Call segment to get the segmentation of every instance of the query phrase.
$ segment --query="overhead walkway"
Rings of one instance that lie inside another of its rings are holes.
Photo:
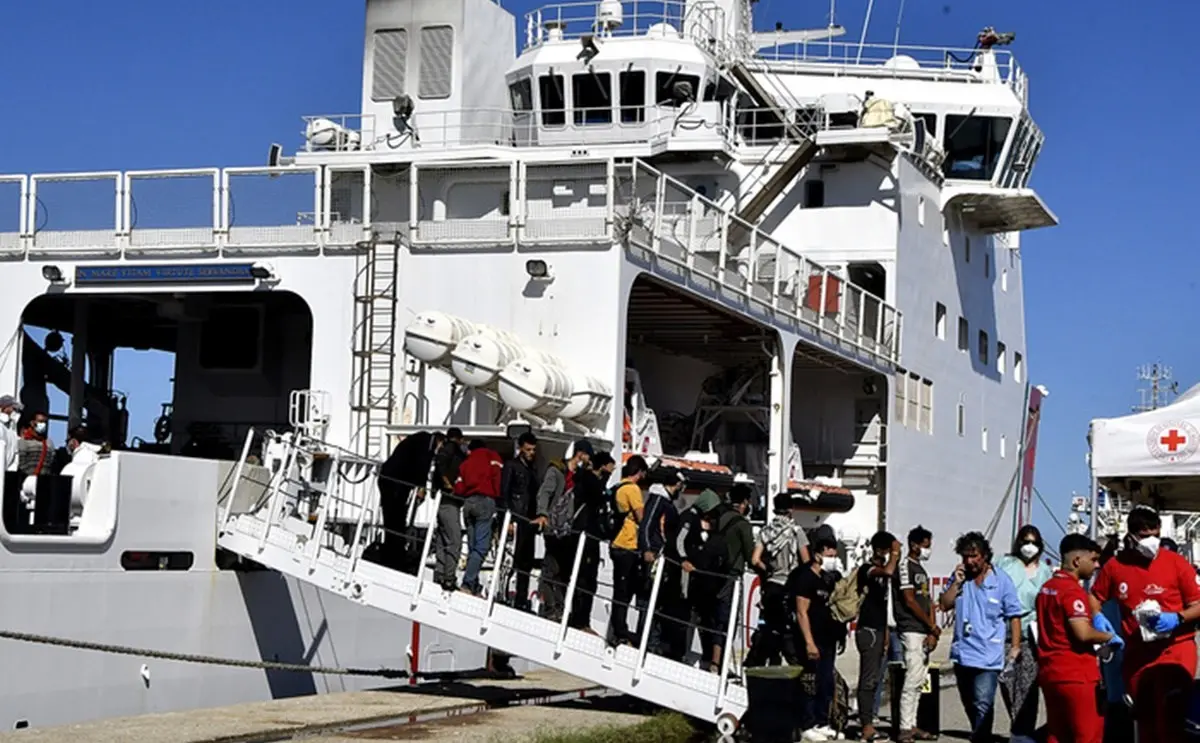
[[[673,620],[656,610],[668,560],[660,557],[653,570],[653,588],[644,614],[656,620],[644,623],[635,645],[610,646],[601,636],[567,626],[569,610],[556,622],[505,605],[505,582],[500,579],[512,569],[506,548],[513,515],[505,513],[497,551],[499,566],[481,579],[485,586],[482,596],[444,590],[433,581],[429,562],[434,530],[425,533],[414,575],[363,559],[376,530],[376,463],[306,436],[301,425],[297,434],[269,435],[264,448],[264,466],[274,473],[263,498],[235,507],[233,498],[227,499],[220,521],[219,545],[247,559],[363,604],[617,691],[718,725],[720,730],[733,732],[748,703],[740,670],[733,663],[737,648],[745,646],[742,601],[734,601],[724,633],[728,649],[719,674],[650,653],[649,642],[655,626]],[[578,591],[580,558],[590,537],[581,533],[576,538],[575,565],[565,590],[565,607],[571,607]],[[630,629],[638,627],[637,613],[630,612]],[[740,578],[734,588],[734,596],[744,596]],[[432,506],[436,514],[440,494]]]

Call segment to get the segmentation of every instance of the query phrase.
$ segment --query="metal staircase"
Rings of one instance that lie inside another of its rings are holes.
[[[300,425],[291,434],[266,434],[264,465],[271,474],[265,492],[252,503],[235,508],[230,497],[220,517],[218,543],[224,549],[348,599],[499,650],[718,725],[719,730],[730,735],[749,704],[743,680],[733,665],[735,652],[726,652],[719,675],[652,654],[647,647],[654,622],[646,621],[637,646],[610,647],[601,637],[566,626],[570,611],[558,622],[511,608],[497,601],[503,567],[480,575],[487,589],[482,597],[460,592],[447,592],[432,581],[428,565],[434,529],[427,530],[416,575],[405,573],[362,559],[371,532],[375,531],[376,462],[323,443],[310,435],[311,427]],[[740,647],[742,601],[734,601],[727,623],[726,648]],[[571,607],[578,581],[578,567],[588,535],[579,535],[575,564],[565,595],[565,606]],[[666,562],[659,559],[645,616],[654,617]],[[504,555],[512,513],[506,511],[496,555]],[[235,482],[243,482],[244,458],[235,472]],[[739,579],[733,594],[742,597],[744,587]],[[436,513],[441,495],[432,504]]]
[[[746,58],[736,57],[728,64],[728,71],[738,84],[752,99],[757,107],[777,118],[782,126],[784,135],[778,144],[772,147],[763,161],[763,171],[754,182],[742,185],[742,193],[753,191],[751,198],[736,215],[747,224],[756,224],[770,206],[799,175],[818,153],[820,148],[809,134],[801,128],[795,118],[795,114],[800,108],[788,90],[774,79],[774,74],[767,70],[761,79],[755,75]],[[729,242],[736,245],[745,238],[744,230],[730,230]],[[792,150],[781,165],[772,171],[772,164],[787,148]]]
[[[397,300],[399,242],[395,239],[383,240],[377,235],[373,239],[362,244],[355,282],[355,325],[352,349],[354,358],[351,397],[352,422],[351,447],[357,455],[381,460],[386,433],[394,408],[395,320]]]

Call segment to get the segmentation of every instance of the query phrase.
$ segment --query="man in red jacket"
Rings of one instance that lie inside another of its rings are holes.
[[[1161,520],[1156,511],[1144,506],[1137,506],[1129,513],[1123,549],[1103,566],[1092,589],[1096,601],[1093,605],[1094,626],[1101,631],[1112,632],[1099,608],[1106,600],[1115,599],[1120,607],[1122,634],[1126,643],[1122,668],[1126,689],[1133,700],[1138,739],[1158,743],[1176,743],[1186,740],[1185,724],[1197,659],[1194,622],[1200,618],[1200,579],[1184,557],[1160,548]]]
[[[455,486],[455,494],[465,499],[462,513],[468,541],[468,557],[461,590],[478,596],[482,591],[479,575],[483,561],[490,547],[492,531],[492,523],[496,510],[496,503],[501,491],[502,458],[497,453],[486,446],[483,441],[477,439],[471,441],[468,447],[468,455],[459,468],[459,476]]]

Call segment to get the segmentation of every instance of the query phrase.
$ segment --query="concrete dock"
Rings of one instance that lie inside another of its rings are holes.
[[[510,730],[531,729],[558,719],[574,730],[586,725],[637,724],[642,718],[637,714],[569,705],[572,713],[559,717],[526,705],[561,703],[609,694],[605,689],[559,672],[541,669],[517,679],[485,680],[397,687],[387,690],[327,694],[203,709],[112,719],[87,723],[0,733],[0,741],[19,743],[59,743],[85,741],[89,743],[262,743],[302,737],[329,740],[364,740],[367,726],[382,731],[400,727],[437,725],[448,718],[473,719],[469,725],[493,737],[499,732],[487,720]],[[455,740],[470,740],[456,735]]]

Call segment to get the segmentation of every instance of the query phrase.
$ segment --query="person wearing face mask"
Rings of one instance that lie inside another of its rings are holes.
[[[788,577],[795,568],[809,562],[808,542],[804,531],[796,521],[802,501],[785,492],[776,495],[773,503],[774,519],[760,531],[752,555],[751,563],[762,581],[760,597],[760,628],[756,631],[745,662],[747,666],[777,665],[781,659],[791,665],[799,661],[791,626],[786,589]]]
[[[795,620],[803,642],[806,669],[814,674],[814,694],[802,696],[801,725],[805,731],[803,739],[813,741],[835,740],[838,734],[830,726],[830,712],[835,690],[835,661],[839,644],[846,639],[846,626],[833,618],[830,607],[830,597],[842,575],[837,571],[838,561],[836,542],[825,535],[813,539],[810,562],[795,569],[789,577],[787,587],[795,612]]]
[[[963,707],[971,724],[971,742],[992,741],[995,696],[1000,674],[1005,665],[1014,661],[1021,651],[1020,619],[1023,612],[1015,587],[1006,574],[993,568],[991,546],[981,532],[968,532],[957,540],[955,550],[962,562],[956,567],[953,581],[938,600],[944,611],[954,610],[955,622],[951,658],[955,665],[954,674]],[[1005,653],[1005,633],[1013,638]]]
[[[23,410],[23,406],[11,395],[0,396],[0,449],[0,462],[3,466],[3,471],[16,471],[18,459],[18,436],[16,431],[19,413]]]
[[[1001,683],[1001,695],[1011,719],[1011,743],[1033,743],[1038,720],[1039,694],[1037,683],[1037,663],[1034,649],[1036,645],[1036,601],[1041,588],[1052,576],[1052,572],[1042,559],[1044,548],[1043,538],[1036,526],[1028,524],[1019,528],[1010,553],[997,560],[996,567],[1007,575],[1013,582],[1022,608],[1021,623],[1021,651],[1013,663],[1012,670]]]
[[[40,411],[29,415],[20,431],[20,438],[18,442],[18,459],[17,470],[27,476],[38,476],[51,473],[55,458],[55,449],[48,435],[48,416]]]
[[[1126,642],[1122,673],[1128,696],[1133,699],[1133,709],[1139,740],[1171,743],[1188,739],[1185,727],[1196,663],[1195,620],[1200,619],[1200,580],[1184,558],[1160,547],[1161,519],[1153,509],[1138,505],[1128,516],[1123,548],[1102,567],[1092,589],[1093,627],[1103,632],[1112,632],[1112,626],[1100,611],[1101,604],[1115,598],[1120,609],[1122,635]],[[1158,609],[1148,616],[1137,610],[1150,600],[1157,603]]]
[[[68,439],[64,446],[57,449],[55,453],[54,462],[50,474],[59,475],[72,460],[81,445],[90,441],[90,436],[86,428],[82,426],[77,426],[68,431]]]
[[[931,557],[932,533],[919,524],[908,533],[908,555],[898,566],[893,578],[893,611],[897,631],[900,637],[905,674],[903,687],[900,692],[899,741],[932,740],[935,736],[917,728],[916,723],[921,692],[928,678],[928,655],[936,645],[941,633],[932,605],[929,577],[922,564]]]

